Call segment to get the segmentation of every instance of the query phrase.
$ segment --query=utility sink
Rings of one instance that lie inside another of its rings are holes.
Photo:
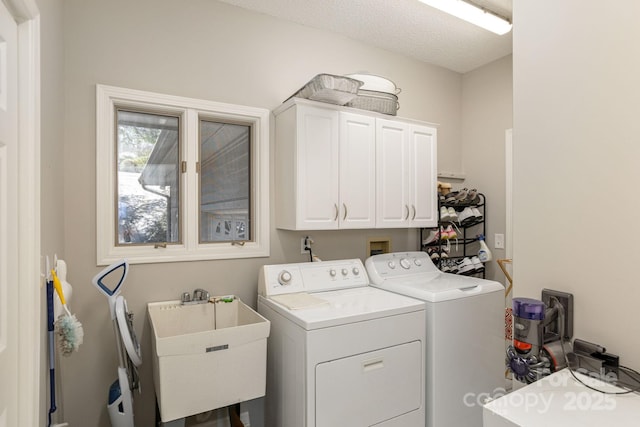
[[[179,301],[172,301],[148,303],[148,311],[152,334],[154,386],[162,422],[167,422],[248,400],[264,396],[266,381],[266,342],[270,329],[270,322],[236,298],[229,302],[220,301],[189,305],[184,305]]]

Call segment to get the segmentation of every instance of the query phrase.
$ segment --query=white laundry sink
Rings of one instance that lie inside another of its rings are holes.
[[[270,322],[237,298],[231,302],[223,302],[183,305],[178,301],[148,303],[148,311],[152,332],[153,364],[154,385],[162,422],[170,421],[263,396],[265,392],[266,378],[266,342],[270,329]]]

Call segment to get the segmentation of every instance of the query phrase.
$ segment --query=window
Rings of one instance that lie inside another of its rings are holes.
[[[268,179],[268,110],[97,85],[97,126],[96,175],[97,205],[97,263],[102,266],[126,257],[131,263],[143,263],[269,256]]]
[[[173,116],[127,110],[116,106],[117,140],[116,156],[117,164],[117,219],[118,229],[116,245],[128,245],[158,243],[180,243],[180,233],[178,225],[180,200],[179,165],[179,134],[180,116]]]
[[[250,126],[206,120],[200,119],[200,126],[200,243],[234,240],[247,241],[251,234],[251,225],[249,220],[250,184]]]

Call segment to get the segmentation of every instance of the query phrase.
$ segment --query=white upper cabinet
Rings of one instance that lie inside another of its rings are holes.
[[[375,186],[376,182],[375,143],[375,118],[352,113],[340,112],[340,143],[339,170],[340,228],[376,228],[376,199]]]
[[[276,117],[276,225],[280,228],[298,230],[314,230],[348,228],[375,228],[375,118],[307,105],[294,105]]]
[[[436,177],[436,134],[434,128],[399,121],[380,118],[380,114],[364,112],[305,100],[293,99],[275,111],[275,181],[276,225],[280,229],[307,230],[405,227],[424,227],[434,225],[437,220]]]
[[[276,117],[276,163],[275,167],[276,223],[277,228],[297,230],[308,230],[334,229],[338,227],[339,209],[338,191],[339,145],[339,111],[317,108],[309,106],[293,106]]]
[[[376,119],[377,193],[377,228],[424,227],[429,227],[437,225],[437,151],[437,134],[435,128],[392,120]]]
[[[438,221],[437,212],[438,208],[437,181],[437,131],[433,127],[410,125],[410,148],[408,153],[410,158],[409,173],[409,200],[411,204],[411,210],[410,227],[432,227],[437,225]]]

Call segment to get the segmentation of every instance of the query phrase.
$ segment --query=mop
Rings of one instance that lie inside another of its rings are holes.
[[[132,315],[128,310],[124,297],[120,295],[121,288],[127,276],[129,267],[126,260],[122,260],[105,268],[93,278],[92,282],[100,292],[107,296],[116,339],[119,364],[118,369],[118,377],[110,387],[107,407],[111,422],[113,427],[134,427],[133,404],[132,390],[139,388],[137,372],[137,367],[141,365],[141,358],[140,347],[133,330]]]

